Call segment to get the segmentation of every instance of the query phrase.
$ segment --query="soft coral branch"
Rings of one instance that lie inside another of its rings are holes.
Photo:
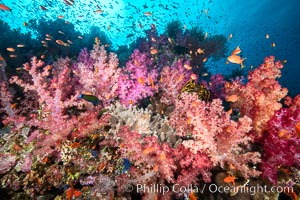
[[[118,67],[119,61],[116,54],[112,53],[108,54],[103,45],[95,44],[93,50],[88,54],[87,50],[83,49],[79,56],[80,58],[77,63],[73,66],[75,74],[81,85],[83,92],[91,93],[96,96],[101,100],[102,100],[105,105],[107,105],[117,96],[118,80],[120,74],[120,70]]]
[[[158,91],[157,81],[158,77],[158,73],[157,70],[152,68],[152,62],[148,54],[142,53],[136,49],[131,56],[131,60],[126,63],[126,67],[123,69],[118,81],[119,85],[118,86],[118,94],[122,104],[128,106],[134,104],[143,99],[154,94],[154,93]]]
[[[94,130],[102,128],[104,124],[108,123],[109,115],[98,116],[98,111],[88,107],[85,112],[78,111],[77,115],[67,112],[70,107],[77,107],[77,109],[81,109],[81,104],[77,102],[77,93],[72,85],[73,81],[71,74],[71,70],[68,64],[69,62],[60,61],[63,65],[57,63],[53,66],[60,68],[50,77],[52,66],[47,65],[42,61],[34,57],[30,65],[29,63],[24,64],[24,68],[29,74],[31,78],[29,81],[25,81],[15,76],[10,81],[17,84],[23,88],[25,93],[30,93],[34,92],[38,98],[39,110],[32,110],[30,115],[24,116],[20,115],[10,121],[15,124],[21,122],[26,126],[38,128],[38,134],[32,139],[36,139],[34,153],[42,157],[46,154],[59,153],[61,142],[71,136],[79,138],[84,137]],[[27,120],[23,120],[25,116]]]
[[[275,61],[275,56],[265,57],[264,63],[254,70],[248,75],[248,83],[244,84],[239,81],[235,81],[226,84],[226,95],[238,95],[239,98],[238,101],[234,102],[232,106],[239,108],[242,114],[247,116],[251,118],[253,122],[253,131],[257,139],[262,138],[263,132],[267,130],[267,123],[273,115],[275,111],[280,109],[282,106],[280,102],[287,94],[287,89],[282,87],[276,79],[282,75],[280,70],[284,67],[280,61]]]
[[[236,168],[236,169],[241,171],[245,177],[260,175],[259,172],[251,169],[248,165],[249,162],[256,163],[261,162],[259,158],[260,154],[257,152],[247,152],[251,149],[247,147],[251,141],[251,139],[245,135],[251,130],[251,119],[247,117],[243,117],[237,122],[230,120],[230,115],[226,112],[224,110],[222,103],[219,99],[215,99],[211,102],[206,102],[199,100],[196,94],[183,93],[180,99],[177,100],[175,104],[175,110],[171,115],[170,122],[179,136],[188,138],[181,143],[194,154],[202,154],[207,155],[212,163],[212,166],[217,166],[219,163],[222,168],[226,164],[233,164]]]
[[[289,108],[281,108],[280,110],[276,111],[274,115],[268,123],[269,128],[263,138],[262,143],[264,148],[263,157],[262,167],[263,177],[268,179],[271,183],[277,183],[277,172],[278,168],[284,167],[288,168],[292,166],[296,167],[300,167],[300,148],[299,150],[300,143],[300,139],[297,135],[296,128],[296,124],[300,122],[300,106],[291,107]],[[293,102],[297,102],[297,97],[295,97]]]

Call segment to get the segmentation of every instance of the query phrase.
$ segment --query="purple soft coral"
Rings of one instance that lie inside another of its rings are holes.
[[[141,53],[137,48],[131,56],[131,60],[127,62],[126,66],[123,70],[119,78],[118,87],[118,92],[121,103],[127,106],[132,104],[136,104],[140,100],[147,97],[152,95],[157,92],[158,88],[156,84],[157,82],[158,74],[156,69],[151,69],[152,63],[151,58],[145,53]]]

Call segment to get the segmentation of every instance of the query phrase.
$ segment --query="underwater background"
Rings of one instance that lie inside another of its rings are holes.
[[[27,0],[0,0],[0,82],[1,86],[0,105],[0,199],[220,199],[299,199],[300,187],[300,71],[300,1],[266,0],[259,1],[219,0],[147,0],[132,1],[126,0],[54,0],[47,1]],[[260,191],[257,186],[276,187],[276,191]],[[225,186],[232,190],[224,192]]]

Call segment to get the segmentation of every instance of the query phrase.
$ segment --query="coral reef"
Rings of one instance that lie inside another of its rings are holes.
[[[179,24],[170,24],[169,30],[177,33],[169,33],[169,37],[158,35],[154,24],[147,33],[148,39],[141,40],[139,48],[134,50],[125,66],[120,67],[117,55],[109,51],[96,37],[93,50],[82,49],[77,59],[67,57],[54,59],[50,62],[34,57],[20,68],[18,74],[11,76],[6,74],[7,65],[4,58],[0,55],[0,105],[1,120],[0,139],[0,168],[1,192],[11,199],[71,199],[76,198],[91,199],[177,199],[205,195],[198,191],[190,191],[194,188],[178,192],[169,189],[175,186],[181,188],[200,187],[207,183],[215,184],[219,186],[234,186],[241,188],[247,183],[271,186],[277,184],[291,187],[299,191],[300,96],[284,98],[288,92],[275,80],[280,77],[283,65],[272,56],[266,58],[264,63],[250,73],[248,79],[238,78],[225,81],[222,75],[213,75],[204,79],[198,73],[204,64],[203,58],[220,55],[224,48],[223,37],[208,38],[197,29],[183,32],[179,28]],[[213,195],[218,199],[251,198],[238,192],[225,193]],[[150,188],[155,185],[169,190],[164,193],[138,189],[142,186]],[[254,198],[272,198],[279,194],[258,193]],[[188,45],[191,41],[194,45]]]

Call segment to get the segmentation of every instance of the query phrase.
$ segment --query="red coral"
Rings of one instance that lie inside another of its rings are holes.
[[[299,150],[300,142],[300,138],[297,136],[295,128],[296,124],[300,121],[300,109],[296,110],[289,108],[283,108],[277,111],[268,123],[269,130],[266,134],[263,139],[263,146],[264,150],[263,156],[262,169],[263,177],[268,179],[271,183],[277,183],[277,169],[281,167],[289,167],[293,166],[298,167],[300,166],[300,148]]]

